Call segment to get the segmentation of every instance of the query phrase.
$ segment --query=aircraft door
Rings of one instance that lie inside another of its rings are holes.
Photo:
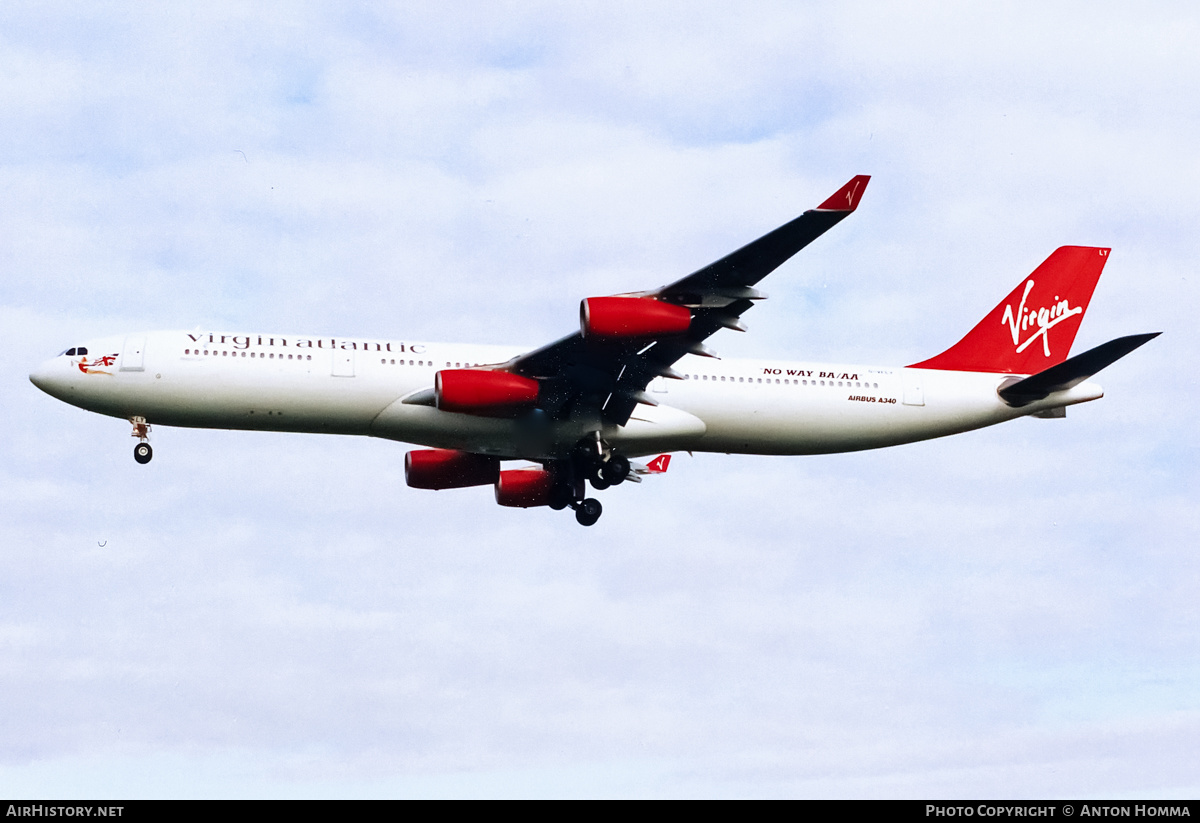
[[[144,364],[145,336],[128,336],[125,340],[120,359],[119,371],[144,371]]]
[[[918,370],[910,369],[902,369],[903,404],[914,406],[924,406],[922,373]]]
[[[343,377],[355,377],[355,350],[351,349],[335,349],[333,353],[332,376]]]

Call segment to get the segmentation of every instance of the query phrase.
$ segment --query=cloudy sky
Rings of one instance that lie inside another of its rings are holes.
[[[7,3],[0,7],[0,401],[6,435],[0,441],[0,793],[12,796],[1193,796],[1200,793],[1200,526],[1195,415],[1200,197],[1200,18],[1188,4],[1023,3],[659,4]],[[1166,332],[1101,376],[1108,396],[1057,421],[1025,420],[949,439],[869,453],[805,458],[678,456],[666,477],[604,493],[605,518],[584,530],[568,514],[495,507],[489,488],[425,493],[403,485],[403,444],[341,437],[156,429],[154,463],[135,465],[127,423],[58,404],[26,380],[36,364],[88,336],[158,328],[208,328],[538,345],[573,329],[580,297],[656,286],[683,276],[816,204],[856,173],[874,175],[859,212],[765,281],[771,299],[746,316],[752,333],[714,337],[720,354],[904,365],[951,345],[1059,244],[1111,245],[1113,253],[1076,342],[1077,351],[1127,333]]]

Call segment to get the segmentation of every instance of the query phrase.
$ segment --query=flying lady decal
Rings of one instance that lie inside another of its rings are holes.
[[[81,358],[77,365],[80,371],[85,374],[103,374],[112,375],[112,371],[104,370],[113,366],[118,355],[114,352],[113,354],[102,356],[89,361],[86,356]]]

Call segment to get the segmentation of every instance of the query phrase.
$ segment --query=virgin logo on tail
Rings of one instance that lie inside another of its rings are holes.
[[[1108,256],[1108,248],[1065,246],[1056,250],[1015,288],[955,345],[934,357],[912,365],[917,368],[1018,374],[1032,374],[1064,360],[1069,352]],[[1052,345],[1049,330],[1057,328]],[[1040,290],[1039,295],[1032,295],[1036,285]],[[1041,352],[1034,345],[1039,339]]]
[[[1026,282],[1019,306],[1015,313],[1011,303],[1006,304],[1001,323],[1009,326],[1016,353],[1021,353],[1035,340],[1040,337],[1042,341],[1044,353],[1048,358],[1051,354],[1048,331],[1068,318],[1084,313],[1081,307],[1070,307],[1068,298],[1060,300],[1056,294],[1054,304],[1048,308],[1044,307],[1035,310],[1026,308],[1026,301],[1036,282],[1031,279]],[[1021,334],[1031,329],[1036,329],[1022,342]]]

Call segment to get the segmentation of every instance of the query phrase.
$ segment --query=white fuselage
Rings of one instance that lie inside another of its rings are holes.
[[[429,391],[438,369],[500,364],[529,348],[298,336],[167,331],[87,341],[85,356],[60,356],[42,364],[30,380],[60,400],[102,414],[172,426],[368,435],[428,446],[535,460],[562,456],[582,436],[599,428],[607,441],[630,457],[677,450],[764,454],[816,454],[876,448],[957,433],[1103,396],[1099,386],[1087,382],[1021,408],[1006,406],[995,390],[1010,375],[953,371],[758,360],[721,360],[688,356],[674,365],[685,380],[654,379],[645,393],[660,405],[639,404],[625,427],[599,425],[593,418],[552,422],[533,415],[512,420],[451,413],[403,400]]]

